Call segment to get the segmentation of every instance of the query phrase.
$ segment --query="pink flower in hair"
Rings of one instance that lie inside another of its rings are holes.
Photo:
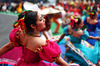
[[[78,19],[75,19],[75,16],[72,16],[71,19],[71,21],[69,25],[71,25],[73,27],[75,23],[79,22],[78,21]]]

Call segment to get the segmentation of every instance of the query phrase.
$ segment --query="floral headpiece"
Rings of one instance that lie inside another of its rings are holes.
[[[17,20],[13,23],[13,27],[16,28],[20,26],[24,34],[25,32],[26,34],[27,30],[24,22],[25,16],[24,17],[18,20]],[[29,10],[22,12],[24,14],[30,12],[32,12],[32,10]]]
[[[95,10],[91,10],[93,11],[89,12],[90,17],[92,18],[93,16],[93,14],[94,16],[96,11]]]
[[[76,22],[77,24],[78,20],[78,18],[77,20],[78,16],[74,16],[74,14],[70,19],[71,21],[69,25],[71,25],[73,27]]]

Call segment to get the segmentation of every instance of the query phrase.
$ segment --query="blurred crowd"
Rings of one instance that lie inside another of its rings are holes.
[[[47,6],[43,5],[43,3],[39,2],[41,3],[37,3],[37,4],[41,10],[42,9],[47,8],[51,6],[56,9],[57,9],[58,5],[59,6],[63,7],[64,11],[67,12],[71,12],[76,13],[76,12],[82,16],[83,14],[82,13],[84,9],[87,10],[89,10],[89,8],[92,9],[96,9],[94,10],[98,11],[100,7],[100,3],[96,4],[95,2],[82,2],[84,1],[76,2],[72,2],[68,1],[70,2],[61,2],[57,3],[54,5],[55,4]],[[7,11],[19,13],[17,9],[17,8],[22,9],[23,12],[25,10],[23,6],[24,2],[19,3],[15,3],[13,2],[11,3],[0,3],[0,11],[7,12]]]

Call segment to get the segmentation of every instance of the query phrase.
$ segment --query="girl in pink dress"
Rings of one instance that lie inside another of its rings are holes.
[[[59,46],[55,43],[51,41],[47,40],[48,41],[44,41],[41,37],[39,33],[46,27],[45,24],[45,19],[40,16],[42,15],[37,12],[33,11],[30,11],[22,13],[26,15],[22,18],[18,20],[18,24],[16,26],[11,32],[9,36],[10,42],[3,46],[0,50],[0,56],[1,56],[7,52],[15,48],[16,47],[22,47],[22,54],[20,59],[17,64],[17,66],[59,66],[59,65],[64,66],[68,66],[68,62],[67,64],[60,56],[61,51]],[[50,63],[46,63],[42,61],[44,60],[50,62]],[[54,62],[58,64],[58,65],[55,65],[51,63],[53,62]]]

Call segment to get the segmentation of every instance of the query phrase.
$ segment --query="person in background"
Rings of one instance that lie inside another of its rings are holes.
[[[99,27],[100,29],[100,21],[98,19],[98,14],[95,10],[91,10],[93,11],[89,12],[89,17],[86,17],[84,21],[84,25],[87,25],[87,30],[89,33],[89,35],[96,37],[97,36],[96,31],[96,27]],[[91,39],[86,40],[92,45],[94,46],[95,45],[95,41],[97,40]]]
[[[71,21],[70,19],[72,15],[71,13],[66,13],[63,19],[62,18],[63,21],[61,25],[62,27],[63,28],[68,25]]]
[[[65,37],[63,36],[69,36],[69,40],[77,49],[81,50],[81,51],[87,58],[87,59],[91,61],[92,63],[97,64],[97,63],[99,59],[99,41],[98,40],[100,40],[100,38],[98,37],[94,37],[89,35],[88,32],[89,31],[84,30],[84,31],[80,29],[84,26],[83,20],[82,22],[82,19],[78,18],[71,18],[71,22],[68,26],[64,27],[63,33],[57,42],[58,44],[62,39],[63,38]],[[77,63],[84,66],[86,63],[83,63],[82,65],[83,60],[82,62],[82,58],[80,61],[80,57],[76,55],[74,54],[76,53],[70,52],[66,52],[65,54],[66,60],[67,58],[70,62],[72,60],[73,63]],[[97,40],[95,46],[93,47],[95,48],[90,48],[85,46],[85,45],[82,44],[82,40],[87,40],[88,38],[92,39],[96,39]],[[67,48],[66,49],[67,51]]]
[[[57,25],[53,33],[59,33],[60,23],[60,22],[56,19],[61,18],[61,13],[55,13],[53,19],[53,20],[56,24]]]
[[[40,35],[40,31],[41,31],[46,27],[45,24],[45,20],[41,15],[40,13],[33,11],[26,11],[28,12],[23,12],[24,16],[24,17],[18,20],[18,23],[14,29],[12,29],[11,33],[9,35],[10,42],[5,45],[1,48],[0,49],[0,56],[1,56],[16,47],[22,47],[22,54],[21,58],[17,64],[17,66],[59,66],[59,65],[62,66],[68,66],[68,62],[67,64],[60,56],[61,51],[59,46],[55,43],[51,41],[48,40],[46,41],[43,40]],[[53,62],[55,61],[58,65],[55,65],[51,63],[46,63],[42,61],[44,60],[49,62]]]
[[[43,36],[45,40],[46,37],[46,41],[47,40],[51,39],[52,35],[52,33],[50,29],[51,27],[52,19],[54,15],[52,13],[44,15],[45,22],[46,28],[43,29],[42,32],[44,36]]]

